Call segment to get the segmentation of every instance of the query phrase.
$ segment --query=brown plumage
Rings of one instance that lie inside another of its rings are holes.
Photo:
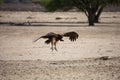
[[[64,41],[63,38],[64,37],[69,37],[69,40],[74,42],[75,40],[76,42],[76,38],[77,39],[79,35],[75,32],[69,32],[62,34],[58,34],[51,32],[47,34],[38,38],[32,42],[35,42],[39,40],[41,38],[48,39],[44,42],[47,44],[50,44],[51,42],[52,47],[51,48],[53,52],[54,48],[57,52],[56,43],[59,41]]]

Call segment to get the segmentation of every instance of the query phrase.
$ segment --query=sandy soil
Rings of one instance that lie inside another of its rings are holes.
[[[29,61],[0,61],[0,65],[3,65],[1,66],[0,67],[0,80],[120,80],[120,73],[119,75],[120,69],[120,59],[119,57],[117,58],[112,58],[106,61],[97,59],[78,60],[68,61],[43,61],[39,60],[35,61],[27,60]]]
[[[55,12],[57,13],[32,12],[2,12],[1,10],[0,15],[0,22],[3,22],[7,23],[11,22],[16,23],[21,23],[29,21],[32,22],[39,22],[41,23],[34,23],[34,25],[39,25],[37,26],[33,26],[33,23],[29,26],[15,26],[7,24],[1,24],[0,27],[0,80],[55,80],[120,80],[120,73],[119,75],[120,69],[120,49],[119,51],[120,45],[120,13],[118,12],[114,13],[106,12],[108,13],[103,13],[101,17],[101,23],[97,24],[93,27],[89,27],[87,23],[87,19],[83,13],[78,13],[76,12],[72,13],[66,12],[68,13],[60,12],[62,13]],[[62,33],[70,31],[77,31],[80,37],[75,43],[69,41],[68,38],[64,38],[65,42],[60,42],[57,44],[58,52],[52,52],[50,49],[50,45],[48,45],[44,44],[44,39],[39,40],[38,42],[34,43],[32,41],[40,36],[45,34],[49,32],[50,32]],[[62,19],[57,20],[56,21],[56,17],[60,17]],[[104,57],[108,57],[105,60]],[[47,26],[42,26],[43,24]],[[53,22],[55,23],[50,23]]]

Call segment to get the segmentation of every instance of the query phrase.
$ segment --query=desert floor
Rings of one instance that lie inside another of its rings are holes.
[[[46,12],[48,13],[42,12],[18,12],[0,11],[0,23],[1,21],[0,30],[0,80],[120,80],[120,73],[119,75],[120,69],[120,12],[105,12],[101,15],[100,22],[93,27],[92,26],[88,26],[87,19],[84,13],[74,12],[56,12],[52,13]],[[50,48],[52,46],[44,44],[45,39],[41,39],[37,42],[33,44],[33,40],[49,32],[63,33],[71,31],[74,31],[78,33],[79,34],[79,38],[75,42],[71,42],[68,38],[64,38],[64,42],[58,42],[57,47],[59,52],[55,51],[52,52]],[[27,22],[31,22],[30,26]],[[20,25],[23,24],[24,22],[24,25]]]

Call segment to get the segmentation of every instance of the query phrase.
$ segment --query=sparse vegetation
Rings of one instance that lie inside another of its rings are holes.
[[[41,0],[32,0],[32,2],[38,4],[36,3],[40,3]]]
[[[42,0],[40,1],[41,5],[43,5],[48,11],[52,11],[61,10],[66,11],[72,8],[73,7],[73,3],[72,0]]]
[[[3,2],[3,0],[0,0],[0,4],[4,3]]]
[[[40,0],[41,4],[47,9],[50,11],[52,11],[61,10],[59,9],[66,11],[64,10],[72,9],[70,8],[75,7],[79,9],[79,10],[84,12],[88,19],[89,25],[90,26],[94,26],[95,21],[96,22],[99,22],[99,18],[102,12],[105,7],[112,4],[115,5],[119,5],[120,4],[120,0]]]

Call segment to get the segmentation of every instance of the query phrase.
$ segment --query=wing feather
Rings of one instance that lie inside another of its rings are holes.
[[[78,33],[77,33],[73,31],[74,32],[68,32],[62,35],[65,37],[69,37],[69,40],[73,41],[77,41],[76,40],[78,37],[79,36]]]
[[[51,43],[50,42],[50,39],[49,39],[44,42],[47,44]]]
[[[38,41],[41,37],[38,38],[33,41],[34,42]]]
[[[32,42],[35,42],[37,41],[41,38],[46,38],[44,39],[49,38],[50,38],[54,36],[56,36],[56,34],[52,32],[47,33],[46,35],[39,37]]]

